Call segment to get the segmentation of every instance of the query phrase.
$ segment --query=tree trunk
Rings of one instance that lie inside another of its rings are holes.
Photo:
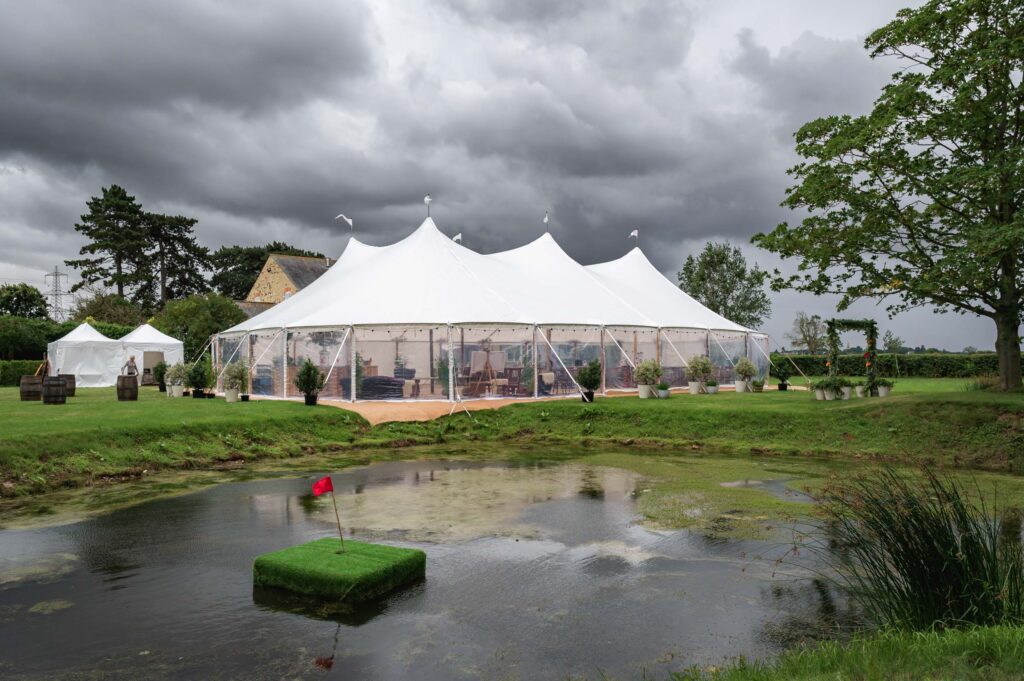
[[[117,295],[122,298],[124,297],[124,287],[122,273],[122,262],[120,257],[115,257],[115,264],[117,279]]]
[[[1020,340],[1018,333],[1019,325],[1019,316],[1016,310],[1007,311],[996,312],[995,320],[997,327],[997,338],[995,347],[998,358],[1000,389],[1005,390],[1016,389],[1020,387],[1022,378]]]

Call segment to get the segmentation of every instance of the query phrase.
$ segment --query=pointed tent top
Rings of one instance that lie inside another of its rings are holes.
[[[123,342],[138,343],[159,343],[166,344],[181,343],[181,341],[170,336],[164,333],[147,323],[141,325],[125,336],[121,339]]]
[[[104,335],[98,331],[87,322],[86,321],[58,340],[68,342],[119,342]]]

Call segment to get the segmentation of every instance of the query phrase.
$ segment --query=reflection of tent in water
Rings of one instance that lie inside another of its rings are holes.
[[[297,398],[294,377],[306,359],[317,365],[327,378],[321,395],[328,398],[455,400],[460,397],[533,397],[541,394],[575,395],[577,369],[595,358],[603,361],[603,391],[635,389],[634,368],[643,359],[656,359],[664,366],[664,379],[674,386],[685,386],[688,357],[710,355],[720,380],[730,380],[738,358],[747,357],[767,371],[767,336],[729,321],[698,303],[661,275],[637,247],[616,261],[585,267],[576,262],[547,234],[519,248],[489,255],[476,253],[447,238],[429,218],[409,236],[393,245],[376,247],[351,239],[338,261],[318,279],[274,307],[218,335],[214,358],[219,369],[237,360],[251,367],[252,393]]]

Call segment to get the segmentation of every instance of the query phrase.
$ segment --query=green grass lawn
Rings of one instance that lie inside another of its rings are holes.
[[[83,389],[64,406],[19,401],[17,388],[0,388],[0,497],[11,497],[113,480],[138,478],[144,471],[205,469],[328,453],[357,460],[381,457],[409,445],[472,445],[494,442],[544,447],[555,456],[560,448],[659,450],[665,456],[717,455],[822,457],[851,462],[886,460],[1011,472],[1024,470],[1024,395],[963,390],[966,381],[955,379],[905,379],[890,398],[818,402],[804,390],[755,394],[677,395],[667,400],[601,399],[589,406],[576,400],[553,400],[453,416],[423,423],[387,423],[372,427],[354,413],[330,407],[309,408],[297,402],[263,401],[231,404],[218,400],[168,399],[153,389],[142,389],[139,402],[116,402],[114,389]],[[503,449],[490,447],[492,458],[501,458]]]

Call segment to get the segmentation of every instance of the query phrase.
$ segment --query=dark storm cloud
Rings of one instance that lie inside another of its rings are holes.
[[[805,32],[780,41],[754,24],[714,22],[719,5],[675,2],[437,0],[431,3],[186,1],[169,3],[0,0],[0,241],[0,278],[26,278],[76,254],[80,243],[72,228],[88,198],[113,181],[124,185],[150,208],[197,216],[200,241],[210,246],[280,239],[337,255],[347,239],[348,228],[330,219],[340,211],[354,217],[359,238],[382,245],[407,234],[423,218],[422,194],[433,193],[436,220],[447,233],[463,232],[467,246],[487,252],[513,247],[541,235],[544,210],[551,210],[549,229],[573,257],[587,263],[617,257],[631,247],[627,233],[638,226],[645,251],[663,271],[675,272],[688,251],[712,237],[742,243],[786,217],[779,207],[793,157],[791,133],[819,114],[866,111],[892,65],[871,63],[858,37],[839,26],[840,40]]]

